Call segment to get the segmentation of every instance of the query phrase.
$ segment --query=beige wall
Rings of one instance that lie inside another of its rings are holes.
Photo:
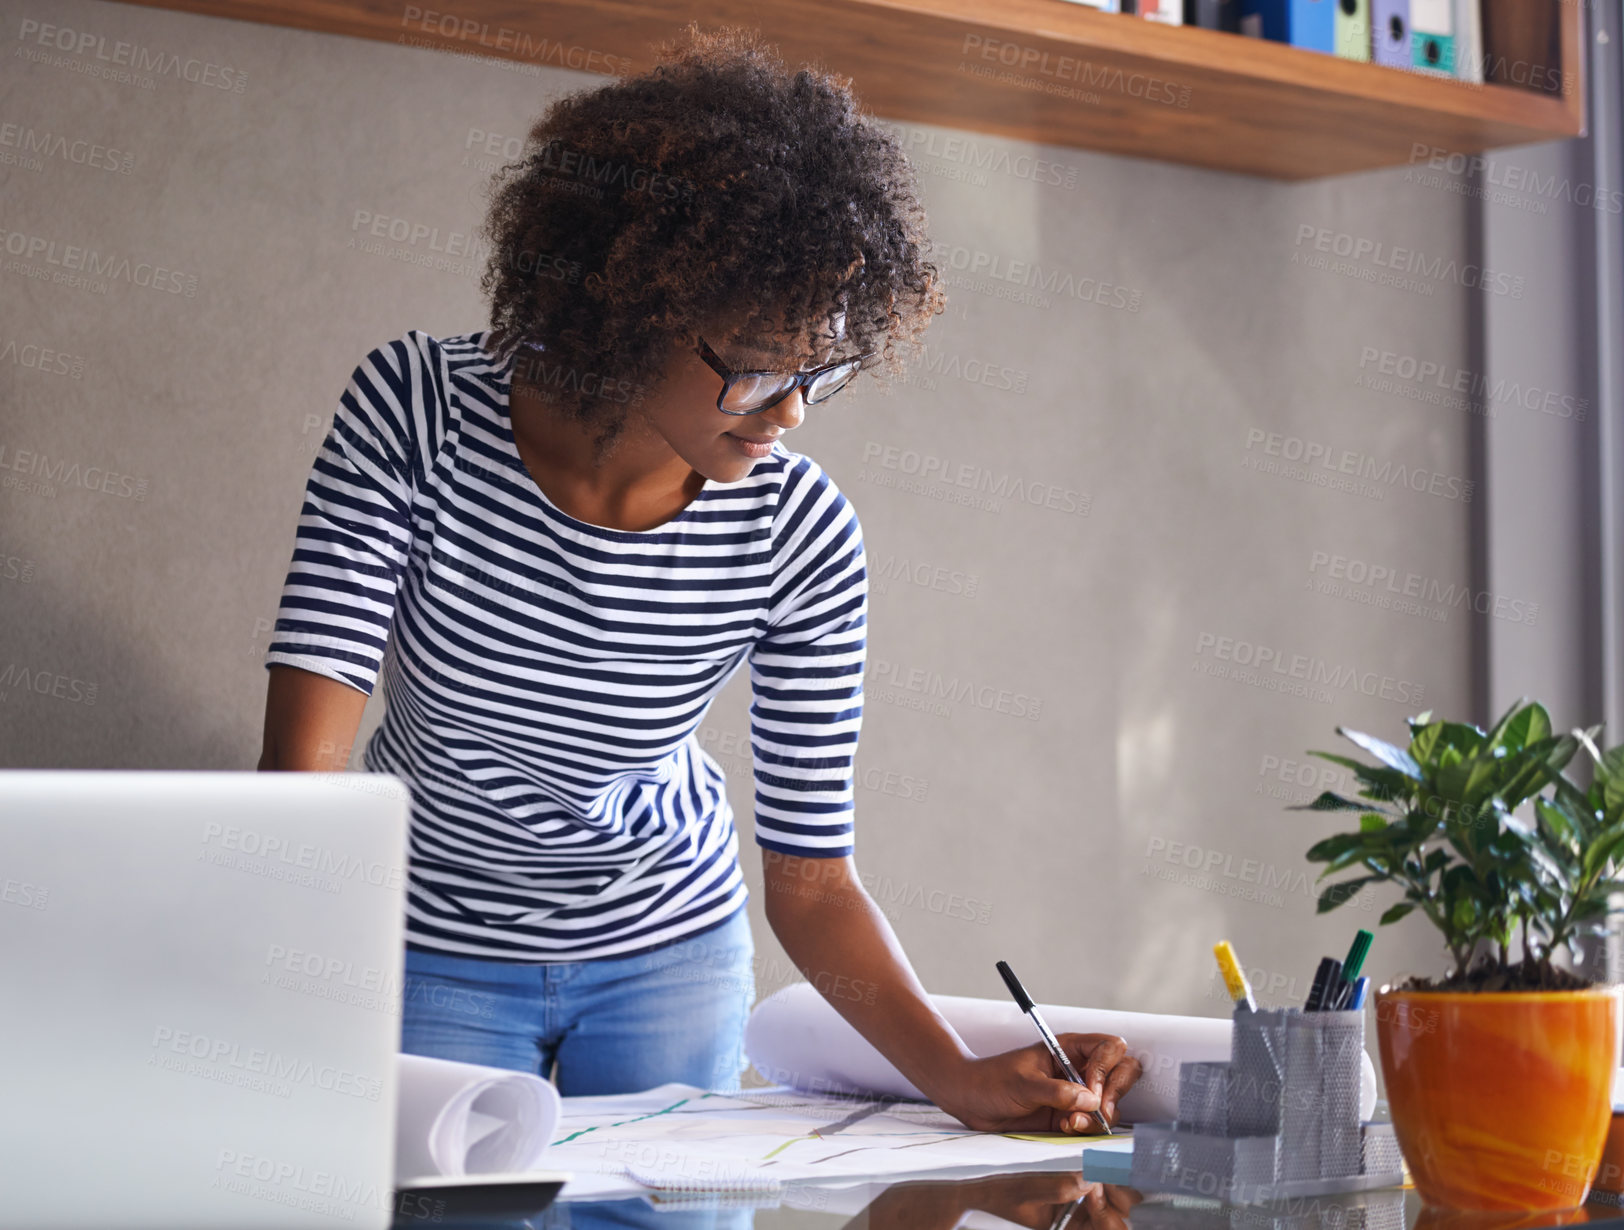
[[[953,268],[950,312],[931,329],[927,362],[887,394],[872,385],[814,412],[796,438],[855,499],[865,527],[874,586],[868,704],[860,763],[858,862],[932,990],[996,996],[995,959],[1010,958],[1039,997],[1137,1009],[1224,1013],[1209,949],[1233,939],[1268,1002],[1300,998],[1319,954],[1339,949],[1386,904],[1316,920],[1304,850],[1329,824],[1280,809],[1311,794],[1287,776],[1342,723],[1394,737],[1421,707],[1467,713],[1470,651],[1485,617],[1445,607],[1440,618],[1372,604],[1384,588],[1330,577],[1334,557],[1445,587],[1468,581],[1468,412],[1419,399],[1416,380],[1371,389],[1383,352],[1451,370],[1466,367],[1470,296],[1447,263],[1466,260],[1466,203],[1405,169],[1291,186],[908,126],[943,266]],[[433,228],[454,251],[478,225],[488,159],[477,133],[518,136],[548,100],[596,79],[362,41],[84,0],[21,0],[4,17],[0,123],[114,150],[86,163],[52,152],[0,165],[0,449],[0,761],[7,765],[250,768],[258,756],[266,646],[307,470],[348,374],[366,350],[413,327],[444,335],[484,327],[476,258],[419,264],[431,245],[369,240],[355,220],[365,214]],[[30,19],[227,68],[242,92],[160,76],[147,88],[89,74],[93,52],[41,63]],[[178,294],[116,276],[90,288],[48,280],[64,267],[25,252],[35,239],[173,271]],[[747,677],[741,674],[709,715],[703,739],[733,777],[734,802],[748,833]],[[1431,935],[1409,923],[1380,934],[1370,962],[1377,979],[1440,966]],[[1411,248],[1428,267],[1409,285],[1385,285],[1377,258],[1339,270],[1317,245]],[[1338,489],[1333,468],[1270,472],[1301,448],[1436,489],[1366,478],[1364,490]],[[1018,260],[1082,291],[1023,303],[1002,278]],[[1275,689],[1294,675],[1236,665],[1258,648],[1312,676],[1306,696]],[[763,992],[788,981],[788,967],[757,915]]]

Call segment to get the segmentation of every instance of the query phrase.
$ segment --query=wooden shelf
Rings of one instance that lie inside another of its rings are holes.
[[[1408,163],[1417,144],[1463,154],[1582,134],[1581,4],[1561,2],[1561,93],[1468,83],[1355,62],[1240,36],[1102,13],[1060,0],[705,0],[424,0],[416,6],[393,0],[126,0],[130,3],[499,57],[561,63],[559,48],[574,49],[575,62],[598,71],[640,71],[652,62],[651,44],[671,35],[690,18],[755,26],[777,44],[788,62],[815,61],[851,77],[865,108],[885,117],[1286,180],[1309,179]],[[466,29],[465,37],[447,36],[418,12]],[[518,53],[523,39],[541,52]]]

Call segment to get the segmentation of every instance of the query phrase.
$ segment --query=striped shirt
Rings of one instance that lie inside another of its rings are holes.
[[[743,662],[749,660],[756,843],[772,851],[820,858],[852,852],[853,768],[861,717],[868,586],[861,531],[854,509],[814,461],[778,446],[737,483],[710,482],[677,517],[648,532],[601,528],[566,515],[539,490],[518,456],[507,411],[512,362],[484,350],[490,331],[436,338],[415,330],[370,352],[354,371],[311,471],[266,665],[285,664],[337,679],[370,695],[381,672],[388,711],[363,752],[367,770],[399,774],[412,789],[406,935],[413,946],[454,954],[531,963],[630,955],[710,929],[739,910],[746,896],[722,768],[700,746],[696,731],[713,699]]]

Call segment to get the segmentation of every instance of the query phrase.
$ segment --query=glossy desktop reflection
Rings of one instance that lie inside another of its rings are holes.
[[[956,1180],[911,1181],[841,1187],[792,1187],[775,1196],[699,1194],[684,1196],[553,1203],[544,1208],[469,1217],[449,1207],[433,1218],[401,1218],[396,1226],[481,1226],[491,1230],[770,1230],[1005,1230],[1011,1226],[1040,1230],[1526,1230],[1569,1225],[1624,1228],[1624,1213],[1600,1203],[1558,1213],[1454,1213],[1422,1207],[1414,1190],[1389,1190],[1235,1206],[1197,1197],[1144,1193],[1124,1185],[1085,1181],[1080,1171],[1028,1171]]]

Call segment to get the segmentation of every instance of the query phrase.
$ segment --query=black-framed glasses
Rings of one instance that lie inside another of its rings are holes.
[[[759,371],[737,371],[729,367],[701,337],[697,349],[700,356],[724,381],[717,399],[717,409],[723,413],[738,416],[755,414],[770,408],[798,387],[804,388],[803,398],[806,404],[815,404],[828,399],[849,383],[866,361],[879,352],[872,352],[830,363],[810,370],[791,373]]]

